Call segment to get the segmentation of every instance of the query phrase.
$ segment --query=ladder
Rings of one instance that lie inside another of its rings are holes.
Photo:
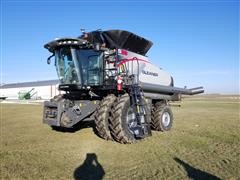
[[[134,134],[136,137],[137,138],[143,138],[151,135],[150,119],[151,117],[150,111],[151,110],[147,111],[147,103],[144,99],[143,93],[141,88],[137,82],[136,81],[132,81],[135,82],[130,87],[130,100],[133,110],[135,114],[137,124],[134,128]],[[135,78],[137,77],[132,77]]]

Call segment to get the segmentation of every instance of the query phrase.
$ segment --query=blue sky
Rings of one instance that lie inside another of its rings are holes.
[[[184,87],[182,86],[192,87],[201,85],[205,87],[207,93],[239,94],[239,1],[233,1],[158,1],[154,0],[134,1],[55,1],[51,0],[31,1],[20,1],[1,0],[1,82],[6,83],[21,82],[52,79],[57,78],[53,64],[49,66],[46,64],[46,60],[50,53],[42,47],[44,44],[58,37],[75,37],[81,34],[80,29],[84,28],[88,31],[95,30],[100,28],[104,30],[111,29],[123,29],[131,31],[152,41],[154,45],[148,53],[148,55],[153,63],[171,73],[174,78],[176,86]]]

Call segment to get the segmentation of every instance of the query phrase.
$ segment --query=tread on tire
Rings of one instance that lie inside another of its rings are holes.
[[[152,129],[158,131],[169,131],[171,129],[173,121],[173,114],[171,109],[166,103],[162,102],[159,102],[155,104],[152,114],[152,118],[151,125]],[[162,120],[163,117],[162,117],[164,113],[168,113],[169,115],[170,121],[168,125],[166,127],[164,124]]]
[[[111,110],[113,106],[115,99],[116,101],[116,96],[112,94],[111,94],[107,96],[100,102],[99,106],[96,111],[95,119],[95,123],[96,127],[95,127],[99,136],[104,139],[108,140],[112,140],[112,138],[109,127],[109,123],[111,116]]]

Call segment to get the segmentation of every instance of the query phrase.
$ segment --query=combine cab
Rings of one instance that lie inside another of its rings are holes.
[[[132,143],[151,135],[151,130],[163,131],[167,131],[171,129],[173,121],[173,115],[169,103],[171,101],[181,101],[181,94],[188,95],[192,95],[199,94],[204,92],[203,88],[199,87],[190,89],[174,87],[173,78],[166,72],[151,63],[146,55],[147,51],[152,47],[152,42],[127,31],[117,30],[111,30],[107,31],[96,31],[85,33],[81,36],[77,38],[62,38],[48,43],[44,47],[49,50],[52,54],[48,59],[49,64],[51,57],[55,57],[55,64],[60,83],[59,90],[65,91],[65,94],[57,96],[49,101],[44,102],[43,122],[55,128],[57,127],[72,128],[79,122],[94,119],[99,136],[107,140],[115,140],[121,143]]]

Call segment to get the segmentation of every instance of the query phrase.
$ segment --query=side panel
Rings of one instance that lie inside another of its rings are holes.
[[[128,74],[129,75],[135,74],[139,74],[139,79],[140,83],[147,83],[159,85],[170,86],[171,82],[171,78],[170,74],[169,74],[158,67],[150,63],[147,57],[128,51],[120,49],[119,50],[119,57],[118,68],[120,72],[123,72]]]
[[[141,68],[140,69],[139,80],[141,83],[145,83],[156,84],[168,86],[171,84],[171,76],[166,72],[155,66],[151,64],[147,63],[146,65]]]

